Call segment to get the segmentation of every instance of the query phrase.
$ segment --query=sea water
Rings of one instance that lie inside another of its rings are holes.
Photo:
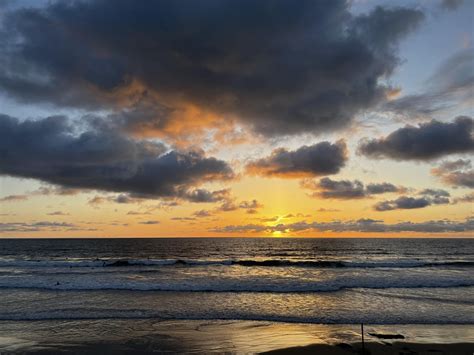
[[[157,238],[153,239],[0,239],[0,321],[124,319],[189,320],[249,320],[331,324],[474,324],[474,239],[400,239],[220,238]]]

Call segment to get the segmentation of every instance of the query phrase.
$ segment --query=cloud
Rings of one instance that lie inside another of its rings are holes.
[[[456,171],[441,175],[442,181],[449,185],[451,185],[457,187],[461,187],[474,188],[474,170],[471,170],[467,171]]]
[[[445,123],[434,120],[421,124],[417,127],[413,126],[406,126],[393,132],[386,137],[377,139],[366,139],[361,142],[359,146],[359,153],[371,158],[389,158],[397,160],[426,160],[435,159],[446,155],[460,153],[468,153],[474,151],[474,139],[472,132],[474,126],[474,122],[472,118],[464,116],[459,116],[452,122]]]
[[[427,117],[436,112],[459,106],[463,104],[472,105],[472,93],[474,89],[474,48],[467,48],[456,53],[443,62],[440,66],[425,84],[426,91],[418,94],[408,95],[389,101],[382,105],[382,109],[405,115],[411,119],[418,117]]]
[[[470,193],[465,195],[454,199],[453,203],[474,203],[474,192],[472,192]]]
[[[143,212],[139,211],[130,211],[126,213],[128,214],[126,215],[150,215],[151,213],[152,212],[146,211]]]
[[[258,214],[258,209],[263,208],[263,204],[259,203],[256,199],[249,201],[242,201],[238,204],[230,197],[224,200],[222,204],[214,209],[214,212],[226,212],[235,211],[239,209],[243,209],[249,214]]]
[[[464,159],[457,159],[459,160],[451,161],[446,161],[442,162],[439,168],[442,171],[447,171],[447,172],[466,169],[471,168],[472,165],[470,160]]]
[[[122,204],[141,203],[143,200],[140,198],[135,198],[128,194],[118,194],[120,195],[110,196],[105,195],[101,196],[94,196],[93,198],[89,199],[88,204],[98,207],[98,205],[108,202],[119,203],[117,204]]]
[[[61,211],[53,211],[55,212],[47,213],[47,215],[54,216],[68,216],[69,214],[70,213],[66,213]]]
[[[279,220],[281,218],[278,216],[272,216],[274,217],[270,217],[258,218],[258,220],[261,220],[259,221],[267,223],[270,222],[275,222]]]
[[[80,193],[81,191],[80,189],[66,188],[67,187],[57,186],[43,186],[32,192],[30,193],[33,195],[51,195],[68,196],[72,196]]]
[[[155,225],[160,223],[160,221],[154,220],[149,220],[147,221],[139,222],[139,224],[150,225]]]
[[[257,160],[251,162],[246,165],[246,170],[248,174],[269,177],[294,178],[319,176],[324,175],[337,174],[344,165],[347,159],[347,153],[346,144],[342,141],[338,141],[337,143],[323,142],[315,144],[311,146],[303,146],[294,151],[289,151],[284,148],[275,149],[270,156]]]
[[[70,189],[59,187],[44,187],[44,186],[32,191],[30,191],[25,194],[17,195],[8,195],[2,198],[0,198],[0,202],[12,202],[25,201],[29,199],[29,198],[33,196],[50,195],[54,194],[63,196],[70,195],[74,195],[80,192],[80,190],[74,189]]]
[[[264,205],[255,199],[252,200],[248,201],[241,201],[239,205],[239,208],[245,210],[247,214],[256,214],[258,213],[258,209],[260,209],[264,207]]]
[[[337,232],[335,233],[350,232],[379,233],[391,232],[394,233],[410,232],[419,233],[446,233],[469,232],[474,231],[474,219],[470,218],[463,221],[443,220],[433,220],[422,222],[417,222],[405,221],[392,224],[388,224],[381,220],[365,219],[343,221],[321,222],[312,222],[308,223],[304,221],[287,224],[280,224],[272,226],[268,226],[259,224],[231,225],[211,229],[212,232],[221,233],[272,233],[276,231],[286,233],[293,233],[305,231],[308,232]]]
[[[311,132],[318,133],[346,126],[356,114],[378,103],[389,89],[379,80],[392,74],[400,62],[397,53],[398,43],[422,21],[424,15],[416,9],[377,7],[369,14],[353,15],[347,0],[317,1],[266,0],[260,1],[207,0],[184,4],[170,0],[139,3],[131,0],[99,1],[52,2],[41,8],[26,8],[5,12],[0,31],[0,41],[5,44],[0,55],[0,88],[10,96],[29,103],[40,102],[62,106],[114,110],[124,117],[125,127],[135,130],[191,131],[194,127],[215,125],[215,116],[224,124],[231,118],[266,136],[285,135]]]
[[[399,209],[415,209],[422,208],[433,205],[448,204],[450,203],[450,192],[440,189],[424,189],[418,193],[423,197],[419,197],[401,196],[395,200],[381,201],[374,205],[374,209],[378,211],[389,211]]]
[[[136,202],[136,199],[134,199],[130,196],[125,194],[121,194],[113,198],[113,201],[117,203],[124,204]]]
[[[24,201],[28,199],[28,196],[26,195],[8,195],[0,199],[0,202],[9,202]]]
[[[253,209],[262,208],[263,206],[264,205],[260,203],[255,199],[254,199],[250,201],[243,201],[239,204],[239,208],[246,209]]]
[[[338,181],[327,178],[323,178],[318,182],[320,183],[313,187],[321,189],[319,190],[321,191],[315,192],[314,196],[318,196],[323,198],[332,199],[330,198],[345,199],[354,199],[366,197],[366,193],[364,189],[364,185],[358,180],[353,181],[345,180]],[[303,185],[303,187],[311,187],[307,185]]]
[[[333,180],[327,177],[325,177],[316,182],[312,180],[308,179],[301,181],[301,186],[306,189],[313,190],[312,197],[317,197],[327,199],[357,199],[370,197],[373,195],[387,193],[401,192],[407,189],[403,187],[398,187],[390,183],[382,182],[384,183],[371,183],[366,186],[359,180]]]
[[[321,213],[330,212],[339,212],[342,210],[330,208],[320,208],[316,211],[319,212],[323,212]]]
[[[441,6],[446,9],[449,10],[454,10],[456,9],[463,4],[464,0],[441,0]]]
[[[178,221],[193,221],[197,219],[193,217],[192,217],[172,217],[171,220]]]
[[[72,223],[62,222],[41,221],[37,222],[16,222],[0,223],[0,233],[11,232],[37,232],[39,231],[54,232],[61,231],[59,232],[70,231],[96,231],[96,228],[84,228]]]
[[[368,194],[380,194],[398,192],[405,189],[398,187],[390,183],[384,183],[386,182],[382,183],[372,183],[367,185],[366,190]]]
[[[240,203],[236,203],[234,199],[229,196],[231,195],[225,195],[220,205],[216,207],[212,210],[200,210],[193,213],[194,216],[199,217],[210,217],[216,213],[223,212],[230,212],[235,211],[241,209],[245,210],[249,214],[258,214],[258,209],[263,208],[263,204],[259,203],[256,199],[249,201],[241,201]]]
[[[430,200],[424,197],[418,198],[411,197],[405,196],[401,196],[395,200],[385,201],[378,202],[374,207],[375,210],[380,211],[387,211],[399,209],[412,209],[423,208],[431,205]]]
[[[80,133],[76,133],[65,117],[50,117],[37,121],[23,121],[4,115],[0,115],[0,174],[26,178],[32,178],[67,188],[89,189],[123,193],[128,195],[119,196],[117,202],[129,202],[129,197],[166,198],[182,198],[194,201],[199,193],[193,192],[196,186],[207,182],[228,180],[234,177],[232,170],[226,162],[213,158],[205,157],[203,152],[197,151],[184,152],[168,151],[163,144],[145,140],[138,140],[126,137],[119,132],[102,127],[92,126]]]
[[[298,213],[295,216],[295,214],[290,213],[282,216],[265,217],[263,218],[256,218],[260,221],[265,223],[274,222],[275,222],[286,219],[290,219],[298,217],[298,218],[303,217],[310,217],[312,216],[308,214]]]
[[[202,209],[204,210],[199,210],[193,213],[193,217],[194,216],[198,218],[202,218],[211,217],[213,215],[212,211],[206,210]]]
[[[430,171],[433,175],[439,177],[445,184],[456,187],[474,188],[474,171],[471,167],[471,162],[472,161],[468,160],[459,159],[455,161],[446,161],[441,164],[438,168],[434,168]]]
[[[103,203],[109,200],[105,197],[101,196],[95,196],[89,200],[88,203],[89,204],[95,206]]]
[[[231,191],[230,189],[225,189],[214,191],[210,191],[203,189],[196,189],[191,191],[182,191],[182,194],[180,196],[191,202],[203,202],[201,203],[217,202],[230,199]]]
[[[434,189],[426,188],[428,189],[424,189],[419,192],[420,195],[427,195],[435,197],[449,197],[450,195],[451,194],[447,191],[442,189]]]
[[[257,209],[247,209],[246,212],[248,214],[257,214],[259,213]]]
[[[162,200],[156,205],[151,207],[150,209],[153,210],[155,209],[169,211],[173,208],[178,206],[182,203],[180,201],[176,200]]]

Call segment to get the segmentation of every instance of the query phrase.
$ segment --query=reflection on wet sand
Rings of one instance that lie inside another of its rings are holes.
[[[339,346],[328,348],[338,352],[357,349],[360,339],[360,329],[358,325],[333,325],[299,324],[252,321],[206,321],[198,320],[168,321],[146,320],[103,320],[27,321],[14,322],[6,321],[0,323],[2,334],[0,340],[0,353],[16,351],[23,352],[35,352],[74,351],[93,353],[130,352],[174,352],[197,353],[221,352],[242,353],[256,353],[280,349],[318,344]],[[368,335],[369,332],[382,333],[396,333],[404,335],[406,343],[430,344],[451,343],[474,343],[474,325],[394,325],[388,326],[366,325],[366,342],[392,345],[393,349],[399,348],[398,341],[382,340]],[[299,349],[297,351],[314,351],[315,348]],[[326,351],[325,346],[317,351]]]

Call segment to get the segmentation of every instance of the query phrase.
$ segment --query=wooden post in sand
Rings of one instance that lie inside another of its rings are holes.
[[[364,327],[362,322],[361,325],[361,329],[362,345],[362,353],[365,354],[365,350],[364,335]]]

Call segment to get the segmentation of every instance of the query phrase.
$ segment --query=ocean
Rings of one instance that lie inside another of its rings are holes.
[[[299,324],[355,325],[361,323],[376,325],[412,324],[437,325],[474,325],[474,239],[329,239],[293,238],[177,238],[131,239],[4,239],[0,241],[0,334],[17,334],[19,327],[26,327],[22,333],[32,332],[40,324],[55,324],[88,321],[91,328],[98,322],[148,322],[213,321],[281,322]]]

